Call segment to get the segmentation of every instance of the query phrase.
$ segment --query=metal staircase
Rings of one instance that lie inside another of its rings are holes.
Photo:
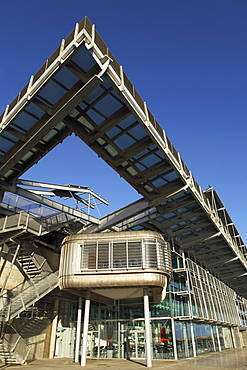
[[[24,247],[20,247],[20,248],[17,255],[17,260],[30,279],[34,279],[39,277],[42,271],[40,267],[38,266],[37,265],[34,260],[34,254],[30,256]],[[12,247],[8,247],[13,256],[15,252],[15,248],[14,246],[10,246]]]
[[[0,315],[3,321],[8,321],[15,317],[30,306],[50,292],[58,286],[58,271],[51,273],[44,273],[40,280],[36,280],[35,282],[31,281],[31,285],[25,288],[12,298],[5,297],[5,303],[3,307],[0,311]]]
[[[4,333],[0,339],[0,356],[2,360],[6,366],[11,365],[18,365],[25,364],[29,356],[30,352],[30,348],[23,338],[20,335],[12,326],[6,323],[4,326]]]
[[[0,217],[0,257],[3,261],[1,272],[8,266],[2,277],[0,293],[0,321],[2,328],[0,335],[0,356],[6,365],[11,364],[21,364],[25,363],[29,354],[30,350],[22,336],[10,325],[10,321],[27,309],[58,286],[58,271],[52,269],[43,253],[42,244],[46,245],[43,239],[39,242],[40,237],[55,231],[58,232],[62,229],[61,236],[65,232],[75,231],[82,226],[83,221],[74,215],[66,213],[62,211],[55,211],[40,205],[15,196],[10,196],[6,198],[9,201],[1,204],[2,213]],[[15,265],[21,275],[21,279],[12,290],[7,290],[8,282]],[[22,327],[21,334],[25,334]],[[55,247],[51,244],[51,248]]]

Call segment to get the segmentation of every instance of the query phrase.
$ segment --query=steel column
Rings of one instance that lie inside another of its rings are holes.
[[[79,297],[78,304],[78,310],[77,321],[76,338],[75,355],[75,362],[79,362],[79,352],[80,346],[81,332],[81,328],[82,310],[82,297]]]
[[[81,361],[81,366],[86,366],[86,360],[87,346],[88,328],[89,321],[90,303],[90,291],[87,291],[85,303],[84,321],[83,330],[82,350]]]
[[[150,325],[149,308],[149,302],[148,289],[146,288],[144,288],[144,312],[145,324],[145,328],[146,348],[146,366],[148,367],[152,367],[152,360],[151,341],[151,329]]]

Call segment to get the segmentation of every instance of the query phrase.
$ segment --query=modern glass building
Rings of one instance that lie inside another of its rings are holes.
[[[51,357],[91,358],[146,358],[147,366],[151,366],[151,359],[176,360],[247,345],[247,248],[215,189],[202,190],[159,124],[89,20],[84,18],[46,61],[0,117],[0,254],[1,258],[0,281],[1,344],[5,350],[1,354],[3,361],[22,363],[33,358]],[[22,179],[25,172],[72,133],[76,134],[143,197],[139,200],[100,218],[87,211],[94,209],[96,204],[108,204],[105,199],[85,186],[50,184]],[[76,200],[77,206],[68,205],[64,199]],[[54,196],[61,198],[61,202],[55,201]]]

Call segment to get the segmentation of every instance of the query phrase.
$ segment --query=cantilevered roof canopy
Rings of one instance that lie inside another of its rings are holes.
[[[0,117],[0,184],[3,189],[12,191],[10,187],[18,178],[66,137],[73,132],[87,144],[142,195],[143,199],[128,207],[104,218],[94,225],[88,224],[87,229],[93,231],[116,227],[120,229],[143,228],[155,229],[176,240],[184,250],[188,251],[208,268],[215,271],[220,277],[243,295],[243,289],[247,282],[246,275],[247,270],[246,247],[215,191],[203,192],[162,129],[157,122],[123,71],[88,19],[84,18],[75,28],[34,76]]]

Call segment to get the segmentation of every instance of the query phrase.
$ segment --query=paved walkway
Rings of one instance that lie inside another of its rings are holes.
[[[247,370],[247,347],[244,348],[228,350],[221,353],[215,353],[201,356],[196,358],[176,361],[153,360],[153,369],[156,370],[194,370],[192,369],[201,370],[216,370],[220,369],[241,370]],[[91,359],[87,361],[85,369],[88,370],[141,370],[145,368],[145,361],[133,361],[110,359],[109,360],[105,359],[93,360]],[[53,359],[45,359],[33,361],[24,367],[24,370],[47,370],[51,369],[62,370],[82,370],[82,367],[69,359],[63,358],[57,358]],[[16,370],[21,367],[19,366],[0,365],[0,370]]]

